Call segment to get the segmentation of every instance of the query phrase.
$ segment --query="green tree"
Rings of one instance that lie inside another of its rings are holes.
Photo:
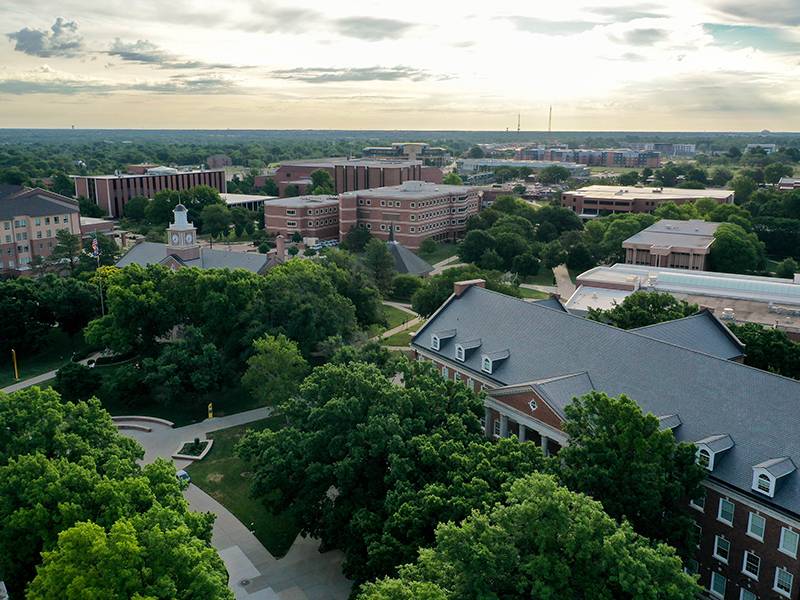
[[[62,170],[52,175],[50,189],[54,192],[72,199],[75,192],[75,186],[73,182]],[[87,217],[92,215],[83,215]]]
[[[644,414],[635,402],[624,395],[616,398],[596,391],[571,401],[565,410],[564,430],[571,442],[559,452],[559,475],[570,490],[587,494],[601,503],[608,514],[619,521],[628,520],[636,531],[643,536],[668,543],[687,559],[693,555],[697,543],[694,532],[694,519],[689,515],[688,502],[702,494],[701,482],[705,479],[705,469],[697,465],[695,459],[696,450],[693,444],[677,443],[671,430],[661,430],[659,420],[651,414]]]
[[[504,260],[496,250],[490,248],[484,251],[477,264],[480,268],[492,271],[492,270],[497,271],[504,269]]]
[[[295,342],[281,334],[277,336],[267,335],[253,341],[253,354],[247,361],[247,369],[242,378],[242,383],[252,397],[257,399],[261,405],[274,407],[279,405],[295,394],[308,371],[308,365]]]
[[[743,175],[739,175],[731,180],[731,185],[735,193],[735,200],[738,204],[742,204],[748,201],[751,195],[757,190],[758,186],[755,180],[751,177]]]
[[[392,279],[395,274],[395,270],[394,259],[389,250],[385,242],[376,238],[371,238],[365,247],[363,260],[366,267],[372,276],[379,289],[384,295],[388,294],[391,288]]]
[[[148,205],[150,201],[146,198],[141,196],[137,196],[131,199],[124,205],[123,212],[125,218],[140,222],[145,220]]]
[[[284,189],[284,197],[296,197],[300,195],[300,189],[298,185],[294,184],[288,184]]]
[[[487,289],[514,296],[519,298],[519,293],[516,288],[502,281],[499,273],[484,271],[474,266],[467,266],[448,269],[440,274],[426,278],[419,290],[413,294],[411,301],[413,310],[422,316],[427,317],[437,310],[453,292],[454,282],[463,280],[480,279],[485,279]]]
[[[173,210],[179,201],[173,194],[163,191],[157,193],[146,205],[144,210],[145,220],[152,225],[166,225],[171,222],[173,215]]]
[[[430,238],[425,238],[420,244],[419,250],[419,254],[424,255],[431,255],[436,252],[439,245],[434,239]]]
[[[48,315],[52,315],[61,330],[71,336],[82,330],[88,322],[100,314],[99,289],[87,282],[74,278],[62,278],[49,274],[38,280],[38,298]]]
[[[338,249],[329,248],[324,251],[324,258],[322,265],[325,273],[340,295],[350,300],[355,309],[358,322],[362,327],[369,327],[370,325],[383,322],[383,307],[381,294],[373,282],[369,273],[361,261],[348,252]]]
[[[567,252],[566,266],[570,269],[576,271],[584,271],[594,266],[595,262],[590,250],[584,243],[580,242],[579,243],[572,245]]]
[[[213,246],[213,238],[222,236],[227,233],[232,222],[232,218],[231,211],[225,206],[221,204],[209,204],[202,209],[201,213],[201,217],[203,224],[203,232],[209,234]]]
[[[622,174],[618,177],[619,184],[625,186],[633,186],[637,184],[639,180],[639,175],[638,171],[629,171]]]
[[[547,244],[543,247],[541,259],[544,265],[547,269],[552,269],[566,262],[568,255],[559,241],[556,240]]]
[[[81,239],[79,235],[70,233],[69,229],[59,229],[56,233],[56,244],[53,248],[50,255],[46,260],[53,269],[61,271],[66,268],[71,277],[75,275],[77,271],[80,257],[82,253]]]
[[[409,301],[413,295],[423,284],[422,278],[409,274],[397,274],[392,278],[391,293],[391,297],[398,300],[405,301]]]
[[[86,217],[101,218],[106,216],[105,211],[92,201],[84,197],[78,198],[80,215]]]
[[[764,169],[764,175],[766,183],[776,184],[783,177],[792,177],[794,170],[792,166],[780,163],[773,163],[768,165]]]
[[[96,395],[100,389],[102,384],[102,376],[95,370],[83,365],[71,362],[59,369],[56,374],[56,378],[54,386],[64,400],[72,401],[79,400],[86,400]]]
[[[460,523],[441,523],[436,530],[436,542],[433,547],[420,550],[416,563],[402,567],[398,579],[386,579],[363,586],[359,600],[400,600],[405,597],[399,590],[418,588],[431,600],[475,600],[487,598],[552,600],[564,598],[590,598],[600,600],[684,600],[697,596],[701,590],[694,577],[683,572],[681,562],[672,549],[663,544],[654,545],[634,532],[627,522],[620,525],[604,513],[600,503],[559,486],[551,475],[531,474],[512,483],[505,503],[482,513],[476,512]]]
[[[310,177],[312,181],[311,188],[311,194],[316,195],[330,195],[335,193],[333,180],[329,172],[323,169],[318,169],[311,173]]]
[[[715,186],[719,187],[723,187],[728,184],[728,182],[732,180],[734,176],[732,171],[724,167],[716,167],[712,172],[711,179],[711,183]]]
[[[746,347],[745,364],[767,371],[800,380],[800,344],[791,340],[784,331],[767,327],[754,323],[746,323],[744,324],[731,324],[729,327],[732,331]]]
[[[778,263],[775,273],[776,277],[782,278],[793,279],[796,273],[800,272],[800,267],[797,262],[793,258],[789,257]]]
[[[530,252],[526,252],[515,257],[512,262],[512,271],[523,277],[537,275],[540,269],[540,260]]]
[[[609,324],[622,329],[634,329],[658,323],[687,317],[698,313],[698,306],[676,298],[668,293],[643,291],[639,290],[629,295],[619,304],[610,309],[596,309],[590,308],[587,316],[589,319]]]
[[[462,185],[463,181],[461,177],[455,172],[451,172],[444,176],[442,182],[443,184],[452,185]]]
[[[230,209],[231,221],[237,237],[241,238],[245,232],[252,233],[254,230],[254,220],[250,212],[246,209],[242,207],[235,207]]]
[[[495,235],[495,250],[502,260],[502,264],[501,268],[508,270],[512,268],[513,262],[516,257],[523,254],[529,250],[529,244],[523,237],[515,233],[507,232],[509,233],[502,232]]]
[[[459,256],[462,261],[472,263],[477,263],[486,251],[495,248],[495,239],[488,233],[481,230],[474,230],[468,232],[458,247]]]
[[[83,253],[80,257],[79,262],[79,268],[82,273],[96,270],[98,266],[114,266],[118,260],[120,255],[120,250],[113,237],[101,234],[97,234],[97,239],[99,259],[93,255],[93,238],[88,238],[83,241]]]
[[[560,183],[569,179],[571,174],[568,168],[558,165],[552,165],[540,170],[538,174],[538,181],[546,185]]]
[[[709,261],[711,270],[729,273],[744,273],[759,270],[763,265],[765,260],[764,253],[764,245],[755,234],[746,232],[740,225],[732,223],[722,223],[714,233],[714,241],[709,254]]]
[[[18,279],[0,280],[0,313],[3,317],[0,321],[0,361],[10,360],[10,351],[15,348],[19,352],[37,350],[45,340],[54,322],[54,316],[48,305],[41,299],[41,287],[34,280],[23,278]]]
[[[469,149],[468,156],[470,158],[484,158],[485,154],[483,150],[480,146],[476,145]]]

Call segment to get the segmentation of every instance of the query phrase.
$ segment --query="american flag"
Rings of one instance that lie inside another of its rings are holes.
[[[92,255],[97,258],[100,254],[100,252],[97,238],[95,236],[92,240]]]

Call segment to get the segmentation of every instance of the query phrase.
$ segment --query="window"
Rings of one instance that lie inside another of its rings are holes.
[[[41,231],[37,231],[36,233],[36,237],[37,239],[41,239],[42,237],[42,233]]]
[[[704,511],[706,499],[705,492],[704,490],[698,498],[690,500],[690,506],[702,512]]]
[[[758,579],[760,568],[760,558],[756,555],[749,551],[745,551],[743,561],[742,572],[749,576]]]
[[[292,216],[296,216],[296,210],[294,209],[287,209],[286,211],[286,215]]]
[[[711,455],[709,451],[704,448],[698,449],[697,458],[697,464],[707,469],[711,470]]]
[[[50,223],[50,217],[45,217],[45,225],[49,225]]]
[[[36,227],[41,225],[41,218],[38,217],[34,219]]]
[[[530,410],[533,412],[538,408],[537,402],[533,399],[529,401],[528,405]]]
[[[470,390],[474,390],[475,384],[474,380],[470,378],[468,378],[467,381],[467,386]]]
[[[740,600],[757,600],[757,599],[756,595],[752,592],[743,588],[741,588],[739,599]]]
[[[493,422],[493,434],[496,438],[500,436],[500,423],[499,419],[495,419]]]
[[[463,346],[457,344],[456,349],[456,356],[457,360],[462,361],[466,360],[465,359],[465,352]]]
[[[385,231],[386,229],[386,225],[384,224],[380,224],[380,229],[381,231]]]
[[[715,542],[713,556],[719,560],[727,564],[728,560],[730,556],[730,541],[720,536],[715,536]]]
[[[797,557],[798,542],[799,538],[798,533],[784,527],[782,528],[779,546],[780,551],[793,557]]]
[[[287,227],[296,227],[296,221],[287,221]]]
[[[789,597],[791,593],[793,585],[793,575],[786,569],[778,567],[776,570],[773,590],[785,596]]]
[[[53,219],[53,223],[55,224],[59,223],[59,216],[54,216]]]
[[[449,377],[449,371],[447,367],[448,366],[442,366],[441,370],[441,374],[443,378],[448,379]]]
[[[763,473],[758,476],[756,482],[756,487],[757,491],[758,491],[771,496],[772,494],[772,481],[770,477]]]
[[[711,581],[710,590],[711,594],[719,598],[724,598],[725,594],[726,587],[727,581],[725,577],[716,572],[712,572],[711,577]]]
[[[765,518],[752,512],[749,515],[747,531],[748,535],[757,539],[763,542],[765,529]]]
[[[482,370],[486,372],[491,374],[492,370],[492,362],[490,358],[486,357],[484,357],[482,361]]]
[[[11,223],[9,221],[5,221],[7,222],[4,222],[4,228],[6,231],[10,230]]]
[[[734,517],[734,512],[735,504],[726,499],[721,498],[719,503],[718,520],[722,522],[732,526]]]
[[[431,338],[431,345],[432,349],[437,350],[441,349],[440,348],[440,340],[438,336],[434,334]]]
[[[461,381],[461,374],[458,372],[454,372],[454,378],[453,376],[454,381]]]

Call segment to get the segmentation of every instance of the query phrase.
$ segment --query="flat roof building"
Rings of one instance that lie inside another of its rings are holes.
[[[778,183],[778,189],[783,191],[790,190],[800,189],[800,178],[786,177],[781,177]]]
[[[165,190],[182,191],[201,185],[207,185],[223,193],[227,192],[225,170],[181,170],[170,167],[151,167],[147,165],[140,165],[146,172],[138,174],[120,174],[96,176],[72,176],[75,183],[75,197],[85,197],[92,201],[105,211],[109,217],[118,218],[122,216],[125,204],[134,197],[153,198],[156,193]]]
[[[572,177],[579,178],[588,178],[590,174],[589,169],[583,165],[571,162],[566,162],[547,160],[527,160],[492,158],[462,158],[457,160],[457,167],[458,173],[468,176],[484,172],[494,171],[495,169],[503,167],[516,168],[528,168],[533,172],[537,172],[552,166],[560,166],[569,170]]]
[[[700,190],[676,188],[599,185],[591,185],[575,190],[562,192],[561,205],[574,211],[583,217],[592,217],[606,213],[629,212],[651,212],[662,203],[671,202],[678,204],[693,202],[702,198],[709,198],[721,204],[732,204],[734,200],[733,190],[711,189]]]
[[[241,207],[251,211],[261,211],[265,202],[277,199],[277,196],[270,196],[251,194],[220,193],[220,196],[228,208]]]
[[[399,158],[409,160],[420,160],[426,165],[440,167],[444,166],[450,162],[451,158],[447,149],[442,147],[433,147],[426,143],[422,142],[396,142],[388,146],[379,146],[365,147],[362,152],[363,156],[369,158]]]
[[[714,234],[720,224],[701,220],[675,220],[663,219],[625,240],[621,245],[625,251],[625,262],[631,264],[697,270],[705,270],[706,259],[714,242]]]
[[[265,228],[268,233],[274,235],[283,235],[288,241],[294,233],[299,233],[304,239],[309,238],[321,240],[333,240],[339,238],[339,197],[331,195],[306,195],[295,197],[274,199],[264,202]]]
[[[339,195],[340,211],[339,235],[342,239],[353,227],[362,227],[381,239],[388,240],[390,232],[403,245],[413,250],[418,249],[424,239],[455,241],[465,232],[467,219],[480,210],[481,194],[477,188],[469,186],[438,184],[420,181],[407,181],[399,185],[368,189],[344,193]]]

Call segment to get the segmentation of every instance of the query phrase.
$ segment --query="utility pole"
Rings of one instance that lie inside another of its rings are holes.
[[[552,105],[550,105],[549,110],[548,129],[548,133],[552,133]]]
[[[517,133],[520,133],[521,128],[520,130],[521,116],[519,112],[518,114],[517,131]]]

